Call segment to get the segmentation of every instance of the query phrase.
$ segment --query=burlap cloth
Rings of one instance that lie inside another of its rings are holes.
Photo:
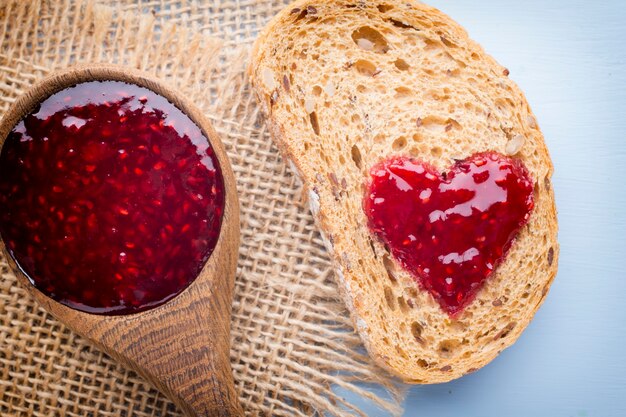
[[[368,359],[352,326],[334,283],[330,264],[308,210],[304,207],[296,179],[282,161],[270,139],[250,93],[244,71],[250,46],[259,29],[286,4],[262,0],[216,0],[212,2],[170,1],[0,1],[0,117],[17,96],[51,70],[79,62],[113,62],[140,68],[182,90],[208,115],[225,144],[234,169],[240,195],[242,238],[233,309],[231,362],[241,402],[248,416],[364,415],[362,405],[343,399],[348,391],[390,413],[400,415],[401,389]],[[181,412],[137,375],[123,368],[39,308],[18,285],[5,260],[0,258],[0,416],[178,416]]]

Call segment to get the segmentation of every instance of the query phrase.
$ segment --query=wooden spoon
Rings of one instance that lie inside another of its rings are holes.
[[[222,170],[225,193],[225,205],[220,234],[215,249],[198,276],[183,292],[161,306],[135,314],[112,316],[90,314],[70,308],[53,300],[34,287],[9,254],[4,243],[0,239],[0,247],[22,286],[52,315],[126,366],[136,371],[168,397],[190,417],[211,416],[239,416],[243,414],[238,402],[229,360],[230,324],[231,305],[239,242],[239,208],[235,182],[230,164],[221,142],[209,122],[195,106],[180,94],[154,79],[138,71],[110,65],[95,64],[75,67],[48,76],[20,97],[10,108],[0,124],[0,150],[8,135],[18,122],[41,102],[54,93],[81,82],[100,80],[122,81],[145,87],[168,99],[200,127],[214,150]]]

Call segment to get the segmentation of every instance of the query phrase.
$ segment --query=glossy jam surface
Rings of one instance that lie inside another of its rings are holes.
[[[52,298],[75,309],[98,314],[130,314],[160,305],[183,291],[196,277],[213,251],[219,235],[224,205],[224,189],[221,171],[212,148],[200,129],[184,114],[164,98],[145,88],[116,81],[82,83],[54,94],[20,122],[7,137],[0,154],[0,234],[13,258],[35,287]]]
[[[448,173],[440,174],[429,165],[416,160],[401,157],[383,161],[371,169],[371,181],[364,202],[364,208],[369,220],[371,230],[389,247],[393,255],[439,303],[442,309],[452,317],[462,311],[474,298],[477,292],[505,255],[519,229],[527,223],[533,206],[533,183],[527,171],[520,162],[496,153],[481,153],[456,163]]]

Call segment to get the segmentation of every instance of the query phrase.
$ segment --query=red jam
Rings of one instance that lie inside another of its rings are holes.
[[[180,293],[194,280],[211,254],[218,239],[224,207],[224,185],[218,161],[208,141],[198,126],[166,99],[145,88],[117,81],[95,81],[80,84],[52,95],[17,125],[7,137],[0,154],[0,234],[14,260],[36,288],[50,297],[70,307],[90,313],[115,315],[135,313],[160,305]]]
[[[385,242],[393,255],[439,303],[442,309],[452,317],[462,311],[472,300],[505,255],[519,229],[527,223],[533,206],[533,183],[526,169],[519,161],[493,152],[477,154],[456,163],[448,173],[440,174],[431,166],[419,161],[400,157],[381,162],[370,170],[372,178],[364,203],[364,208],[369,220],[371,230]]]

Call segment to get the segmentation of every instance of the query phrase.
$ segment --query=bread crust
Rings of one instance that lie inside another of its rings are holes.
[[[550,179],[553,167],[540,130],[524,96],[502,67],[465,33],[460,26],[440,11],[415,1],[392,1],[298,0],[274,17],[256,41],[249,70],[250,80],[267,121],[271,136],[282,154],[302,180],[314,218],[332,258],[338,284],[355,325],[370,355],[378,364],[409,383],[437,383],[449,381],[483,367],[519,337],[543,301],[557,272],[558,254],[556,209]],[[421,158],[443,171],[454,161],[488,149],[516,156],[525,164],[535,182],[535,205],[528,224],[520,230],[509,252],[470,305],[452,320],[438,305],[390,255],[382,243],[370,234],[361,204],[369,168],[383,158],[398,154]]]

